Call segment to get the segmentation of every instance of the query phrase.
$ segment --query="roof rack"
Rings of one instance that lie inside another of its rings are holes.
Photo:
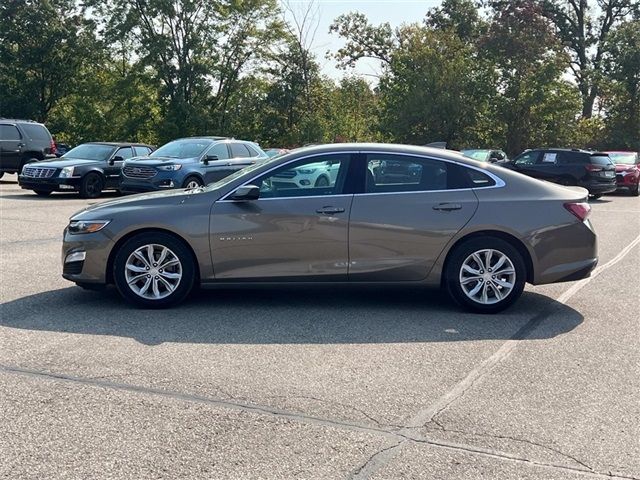
[[[34,120],[28,119],[20,119],[14,118],[0,117],[0,120],[4,120],[15,121],[33,123],[41,123]]]

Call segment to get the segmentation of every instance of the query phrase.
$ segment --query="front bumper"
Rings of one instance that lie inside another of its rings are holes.
[[[616,180],[617,188],[634,188],[639,185],[640,181],[640,172],[636,171],[637,172],[618,172],[616,175]]]
[[[81,177],[77,177],[61,178],[57,177],[45,178],[36,178],[19,175],[18,180],[19,185],[23,189],[43,191],[76,191],[80,188]]]
[[[103,230],[94,233],[86,234],[70,234],[66,228],[63,235],[62,255],[61,255],[63,278],[77,283],[94,284],[103,284],[107,283],[106,271],[110,250],[111,242],[110,235]]]

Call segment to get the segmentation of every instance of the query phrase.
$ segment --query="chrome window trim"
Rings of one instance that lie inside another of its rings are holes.
[[[457,165],[463,168],[469,168],[475,170],[488,176],[495,182],[495,185],[464,188],[458,189],[432,190],[423,190],[396,192],[381,192],[347,194],[345,195],[363,196],[378,195],[401,194],[430,193],[436,193],[474,190],[483,189],[503,188],[506,184],[500,177],[484,169],[454,160],[413,153],[402,153],[379,151],[369,151],[347,150],[349,151],[315,153],[304,157],[298,157],[281,164],[275,166],[255,176],[233,189],[216,202],[235,202],[235,200],[226,200],[237,188],[250,184],[258,178],[274,170],[294,162],[320,156],[347,154],[351,155],[356,154],[371,154],[386,155],[407,156],[449,163]],[[284,197],[274,198],[271,200],[287,198],[320,198],[337,195],[318,196]]]

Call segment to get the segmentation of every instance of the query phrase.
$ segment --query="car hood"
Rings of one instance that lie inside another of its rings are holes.
[[[176,164],[193,163],[198,161],[198,157],[186,158],[158,157],[154,157],[146,156],[144,157],[139,157],[134,160],[128,160],[124,163],[128,166],[143,166],[156,167],[161,165],[170,164]]]
[[[92,220],[110,218],[125,210],[139,209],[141,210],[150,206],[177,205],[186,203],[191,199],[199,198],[202,195],[207,195],[206,201],[214,202],[223,194],[217,190],[204,190],[201,188],[193,189],[176,189],[131,195],[125,197],[97,203],[89,206],[77,212],[71,216],[71,220]]]
[[[89,166],[93,165],[104,164],[105,162],[101,161],[84,159],[72,158],[66,158],[64,156],[57,160],[47,161],[41,161],[37,162],[37,167],[43,167],[60,168],[78,166]]]

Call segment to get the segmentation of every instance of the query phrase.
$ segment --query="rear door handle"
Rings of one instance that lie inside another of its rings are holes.
[[[316,210],[316,212],[320,214],[330,215],[338,213],[341,213],[345,211],[345,209],[340,207],[326,206],[323,207]]]
[[[439,203],[441,204],[434,205],[432,209],[442,211],[448,211],[459,210],[463,207],[462,206],[461,204],[451,203]]]

